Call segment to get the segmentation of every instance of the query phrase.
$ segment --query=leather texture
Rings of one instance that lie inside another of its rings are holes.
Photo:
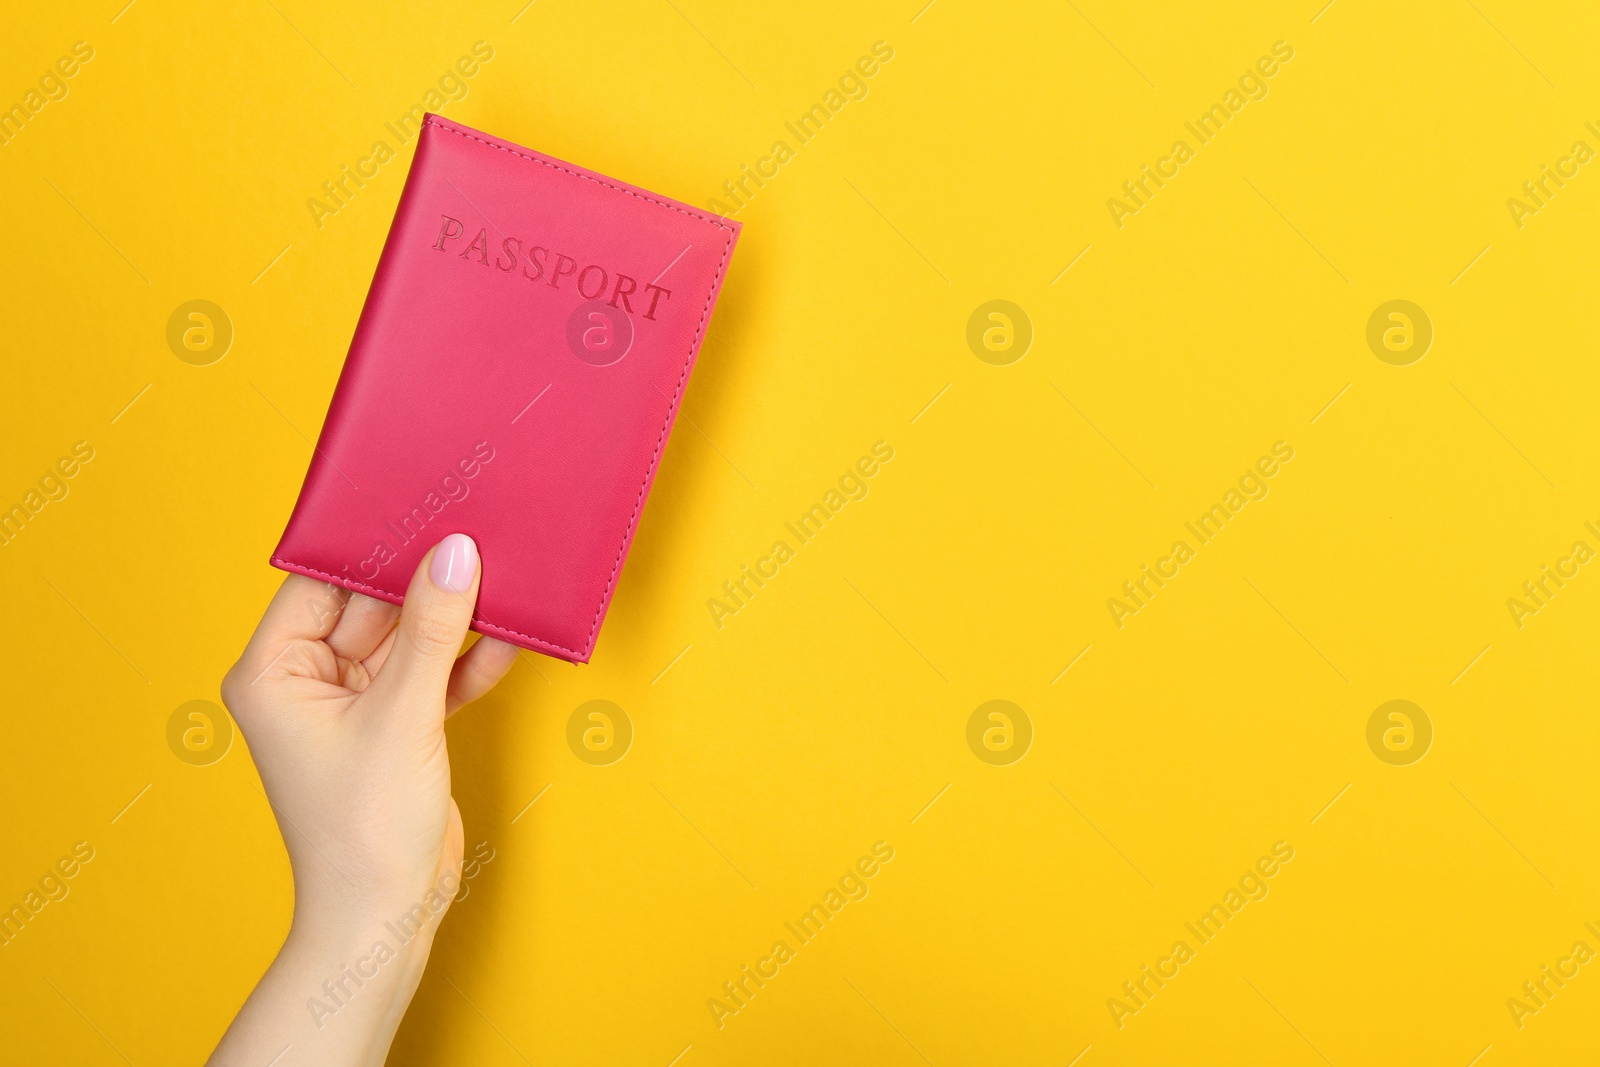
[[[297,504],[271,563],[397,604],[426,551],[451,531],[469,534],[480,547],[483,577],[472,629],[572,662],[589,662],[737,239],[739,224],[429,114]]]

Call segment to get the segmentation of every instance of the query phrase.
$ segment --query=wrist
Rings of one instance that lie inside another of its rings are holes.
[[[373,993],[383,997],[400,988],[413,989],[428,958],[435,933],[452,899],[436,889],[417,899],[395,898],[297,898],[295,914],[283,951],[316,974],[316,989],[307,996],[322,1002],[322,1007],[308,1003],[307,1010],[317,1015]]]
[[[428,941],[449,907],[461,883],[458,870],[447,870],[431,879],[387,879],[380,885],[365,888],[342,879],[300,877],[297,871],[290,937],[333,943],[348,942],[353,934],[369,948],[373,938],[387,941],[392,951],[410,945],[426,932]]]
[[[419,895],[378,896],[314,887],[297,894],[291,927],[272,970],[273,985],[285,996],[304,1040],[325,1050],[363,1051],[352,1062],[381,1062],[399,1021],[419,985],[438,926],[449,905],[455,877],[453,873]]]
[[[437,921],[418,928],[396,925],[386,920],[346,918],[337,924],[303,922],[298,916],[262,984],[273,989],[272,999],[282,1005],[293,1035],[290,1041],[301,1054],[316,1052],[311,1062],[350,1063],[382,1063],[399,1021],[417,989],[431,949]]]

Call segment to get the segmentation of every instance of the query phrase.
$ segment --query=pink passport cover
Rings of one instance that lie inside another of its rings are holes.
[[[481,549],[483,576],[472,629],[572,662],[589,661],[740,230],[733,222],[429,114],[297,504],[271,561],[276,566],[398,604],[425,551],[451,531],[469,534]]]

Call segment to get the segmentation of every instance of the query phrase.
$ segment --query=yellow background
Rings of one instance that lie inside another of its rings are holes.
[[[531,656],[448,732],[469,847],[495,851],[448,918],[394,1051],[395,1063],[1374,1064],[1557,1064],[1592,1056],[1600,967],[1592,963],[1519,1030],[1505,1002],[1600,923],[1594,640],[1600,629],[1600,577],[1592,564],[1519,629],[1505,603],[1600,521],[1593,314],[1600,175],[1592,162],[1519,230],[1505,203],[1600,119],[1591,7],[1482,0],[1188,5],[831,3],[796,7],[702,0],[345,6],[259,0],[195,9],[163,0],[13,10],[0,49],[0,104],[19,99],[80,38],[96,55],[0,154],[5,354],[0,502],[13,504],[79,439],[97,455],[0,555],[6,697],[0,903],[14,903],[79,839],[97,855],[0,955],[6,1058],[18,1063],[199,1063],[280,943],[291,908],[287,861],[243,742],[210,767],[185,765],[166,746],[168,715],[217,687],[282,576],[265,564],[296,494],[409,163],[410,145],[319,231],[305,205],[480,39],[495,51],[446,116],[700,206],[782,138],[796,155],[738,216],[746,229],[591,667]],[[878,439],[896,450],[871,487],[719,631],[705,605]],[[1280,439],[1296,457],[1144,610],[1117,629],[1105,604]],[[896,857],[746,1008],[716,1028],[706,1004],[880,839]],[[1106,1005],[1280,839],[1296,850],[1269,887],[1120,1030]],[[1121,230],[1105,204],[1280,39],[1295,58]],[[197,297],[224,307],[237,334],[225,359],[191,367],[166,346],[167,316]],[[1420,363],[1380,363],[1364,341],[1372,309],[1400,297],[1426,309],[1436,338]],[[991,367],[966,346],[967,316],[997,297],[1024,307],[1037,335],[1020,362]],[[591,767],[567,747],[567,717],[591,698],[624,707],[636,734],[621,762]],[[1367,718],[1391,698],[1417,702],[1436,734],[1420,763],[1390,767],[1367,748]],[[1023,707],[1036,735],[1020,762],[991,767],[966,745],[967,717],[991,698]],[[896,54],[812,142],[799,148],[784,129],[880,39]]]

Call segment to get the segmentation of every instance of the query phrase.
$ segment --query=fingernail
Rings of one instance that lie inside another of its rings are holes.
[[[470,589],[478,568],[479,555],[474,541],[465,534],[453,533],[443,539],[436,548],[430,567],[430,576],[435,585],[445,590],[457,593],[465,593]]]

